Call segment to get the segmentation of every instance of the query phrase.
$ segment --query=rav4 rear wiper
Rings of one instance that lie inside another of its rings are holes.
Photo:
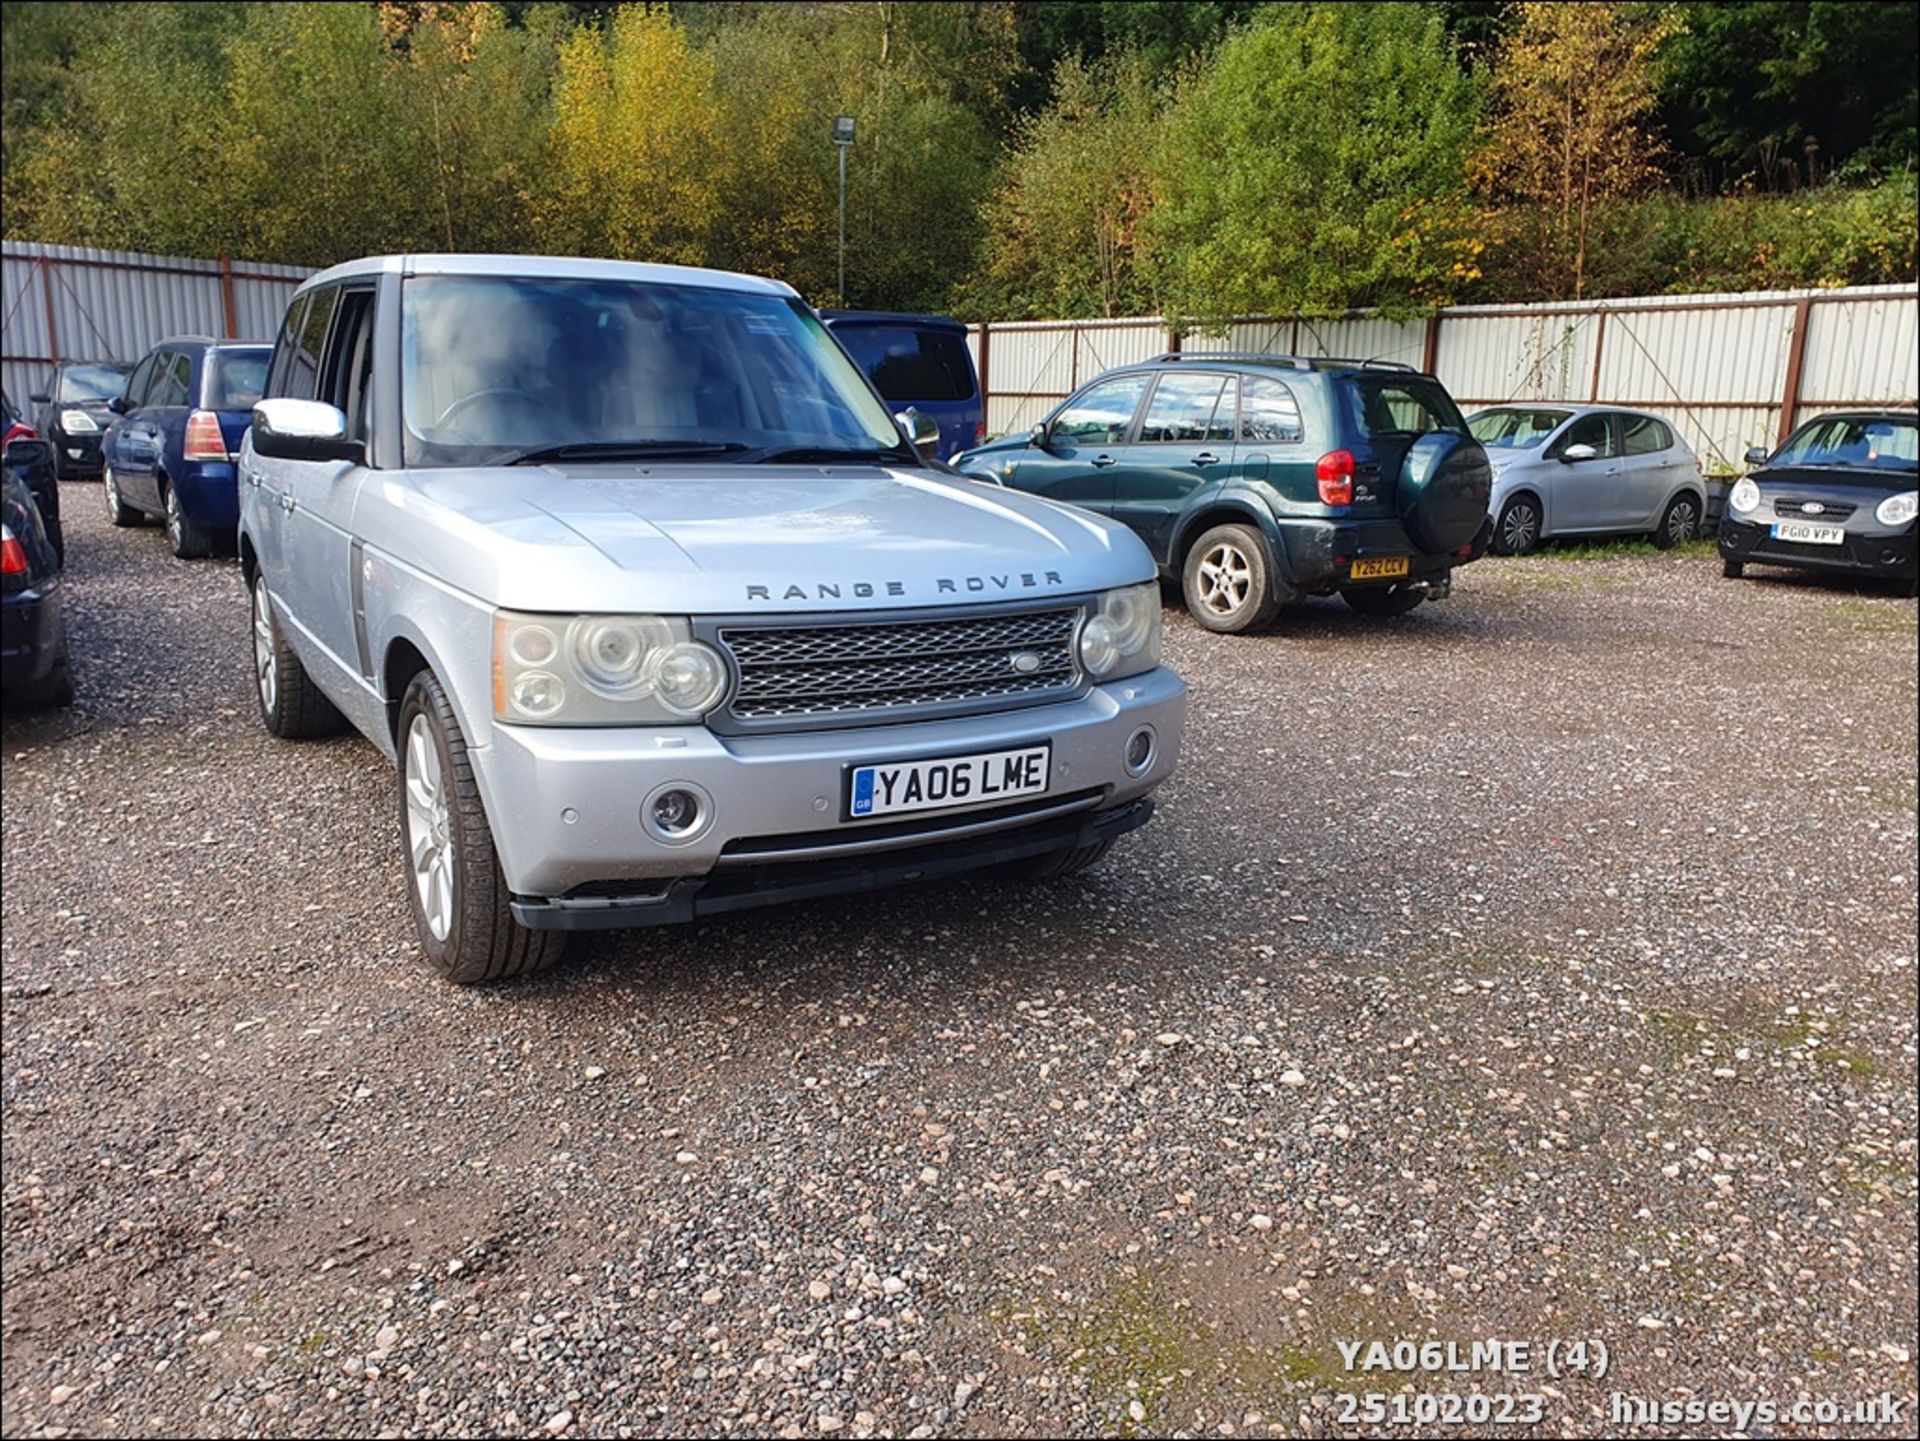
[[[750,464],[782,463],[820,463],[849,462],[865,464],[895,463],[900,464],[917,464],[918,460],[904,449],[890,450],[805,446],[769,450],[754,456]]]
[[[557,445],[527,451],[498,462],[507,465],[540,464],[556,461],[587,460],[694,459],[737,453],[750,448],[741,442],[707,442],[645,439],[639,440],[582,442]]]

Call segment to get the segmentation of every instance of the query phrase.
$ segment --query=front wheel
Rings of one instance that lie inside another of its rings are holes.
[[[410,908],[425,959],[436,972],[456,984],[473,984],[529,973],[552,963],[563,950],[565,934],[527,929],[511,915],[509,890],[500,868],[462,732],[443,688],[431,671],[422,671],[408,684],[399,712],[399,816]]]
[[[1190,613],[1203,627],[1218,633],[1239,634],[1266,628],[1280,611],[1280,601],[1274,596],[1269,557],[1264,537],[1252,526],[1229,524],[1210,529],[1190,548],[1183,570],[1183,594]]]
[[[1385,588],[1351,589],[1341,591],[1342,599],[1359,614],[1372,617],[1391,617],[1408,614],[1426,599],[1426,589],[1409,584],[1399,584]]]
[[[256,570],[251,583],[252,656],[257,700],[263,724],[270,733],[283,739],[303,739],[334,734],[345,727],[345,719],[313,682],[280,629],[276,605],[269,591],[264,573]]]
[[[1519,496],[1508,502],[1501,512],[1495,528],[1492,547],[1497,554],[1512,556],[1526,554],[1535,549],[1541,539],[1543,522],[1539,504],[1529,496]]]
[[[1700,529],[1700,506],[1691,495],[1684,494],[1674,498],[1668,506],[1652,538],[1656,547],[1663,550],[1689,543],[1698,537]]]
[[[124,528],[137,526],[144,523],[145,517],[141,511],[126,504],[121,497],[113,467],[109,464],[103,470],[103,492],[108,518],[113,526]]]

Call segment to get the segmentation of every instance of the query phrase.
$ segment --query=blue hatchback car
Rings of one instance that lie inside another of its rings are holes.
[[[124,395],[110,403],[115,416],[103,439],[103,481],[108,515],[115,526],[139,526],[150,514],[163,518],[174,555],[196,559],[231,541],[239,519],[235,457],[263,389],[271,344],[217,341],[207,337],[179,337],[160,342],[137,364]]]
[[[895,410],[910,407],[936,420],[939,426],[938,459],[944,460],[985,440],[983,404],[964,325],[947,317],[828,309],[818,314],[886,401]]]

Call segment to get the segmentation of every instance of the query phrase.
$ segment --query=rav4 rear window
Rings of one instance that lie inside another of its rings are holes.
[[[405,463],[411,466],[489,465],[553,446],[680,442],[774,449],[807,448],[897,454],[903,442],[890,415],[810,310],[793,297],[716,287],[628,280],[435,275],[410,278],[403,287],[401,381]]]
[[[1436,381],[1420,377],[1359,374],[1345,378],[1342,388],[1346,393],[1350,418],[1361,436],[1371,438],[1442,431],[1466,435],[1469,427],[1451,398]]]
[[[834,333],[887,401],[894,403],[925,402],[959,402],[973,399],[975,391],[971,358],[962,335],[945,329],[854,324],[833,326]]]

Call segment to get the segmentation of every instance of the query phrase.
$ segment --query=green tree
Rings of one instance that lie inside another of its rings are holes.
[[[1496,108],[1477,165],[1477,178],[1491,197],[1529,207],[1511,219],[1539,235],[1537,283],[1543,296],[1563,290],[1559,276],[1570,275],[1572,297],[1585,295],[1589,235],[1596,206],[1637,191],[1659,177],[1663,145],[1650,119],[1657,105],[1660,84],[1659,49],[1677,27],[1672,12],[1603,2],[1569,5],[1528,0],[1490,75]]]
[[[1473,274],[1465,165],[1476,121],[1476,97],[1434,13],[1416,4],[1288,4],[1264,8],[1253,26],[1228,38],[1207,70],[1182,88],[1153,159],[1155,205],[1147,220],[1149,265],[1171,314],[1216,326],[1235,314],[1336,311],[1365,304],[1405,313],[1446,302]]]
[[[1142,225],[1151,202],[1150,158],[1166,113],[1166,97],[1143,58],[1128,55],[1088,65],[1073,57],[1057,65],[1051,105],[1020,123],[998,185],[983,204],[985,240],[979,265],[955,294],[956,309],[991,316],[1082,316],[1149,312],[1159,307],[1139,265]]]

